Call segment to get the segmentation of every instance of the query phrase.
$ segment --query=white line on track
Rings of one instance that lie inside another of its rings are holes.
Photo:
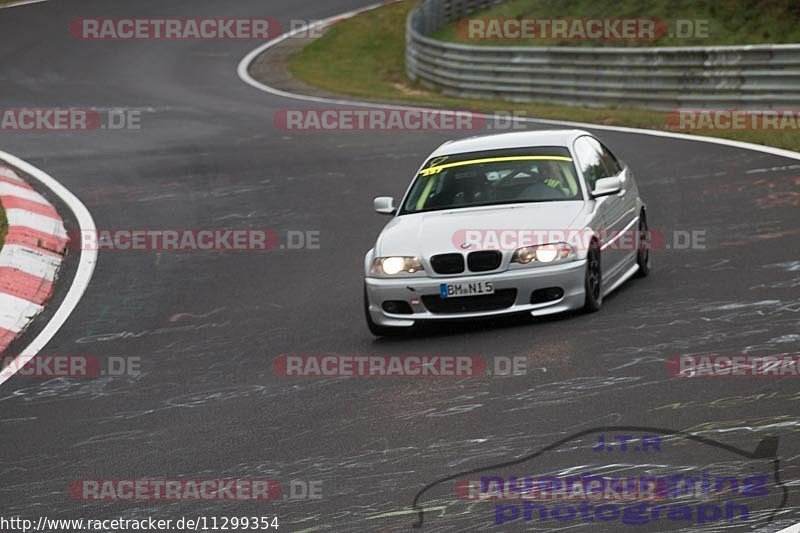
[[[16,372],[36,356],[39,351],[51,340],[66,321],[78,304],[90,282],[97,262],[98,251],[94,250],[82,250],[79,260],[77,269],[71,285],[63,301],[48,323],[33,341],[16,357],[14,361],[0,372],[0,386],[12,377]],[[83,203],[65,187],[55,179],[43,171],[21,159],[8,153],[0,151],[0,159],[21,170],[39,181],[63,201],[73,213],[81,231],[96,231],[95,223],[90,213]]]
[[[344,99],[309,96],[285,91],[269,86],[254,79],[249,73],[249,66],[263,52],[296,35],[312,29],[326,26],[336,21],[345,19],[384,6],[388,3],[382,2],[299,27],[259,46],[246,55],[238,64],[237,72],[241,80],[259,90],[275,95],[292,99],[314,102],[362,107],[378,107],[386,109],[425,111],[433,110],[448,114],[448,110],[444,109],[406,105],[386,104]],[[519,117],[498,116],[493,114],[474,113],[477,117],[510,119],[520,122],[594,129],[646,135],[722,145],[761,152],[783,157],[800,160],[800,152],[727,139],[629,127],[611,126],[577,122]]]
[[[12,3],[10,4],[0,5],[0,9],[19,7],[27,5],[41,3],[49,0],[20,0],[22,1]]]

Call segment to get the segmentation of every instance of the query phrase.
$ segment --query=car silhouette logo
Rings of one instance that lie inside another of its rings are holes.
[[[465,470],[439,479],[424,486],[416,495],[411,506],[417,515],[417,521],[413,524],[413,528],[421,528],[424,523],[426,508],[420,502],[425,493],[432,493],[434,488],[443,487],[449,482],[460,483],[473,476],[514,467],[514,474],[522,473],[517,469],[536,468],[544,470],[554,468],[553,461],[541,457],[550,452],[556,455],[566,452],[572,453],[576,448],[576,442],[584,443],[580,438],[599,433],[623,432],[659,435],[676,444],[670,452],[677,450],[681,461],[686,453],[681,446],[687,444],[698,444],[715,448],[711,461],[719,461],[719,457],[729,454],[732,462],[740,466],[743,461],[764,461],[766,466],[763,477],[774,491],[768,495],[776,500],[767,503],[764,499],[756,500],[771,510],[759,514],[759,520],[765,517],[767,523],[771,523],[788,502],[788,488],[781,480],[780,461],[777,455],[779,437],[773,436],[763,438],[752,451],[687,432],[647,426],[606,426],[582,430],[543,447],[531,454],[492,465]],[[601,451],[616,468],[620,462],[613,458],[618,449],[612,450],[613,446],[600,446],[607,443],[602,436],[592,448],[586,447],[589,453],[596,454]],[[526,517],[524,525],[526,530],[535,530],[534,524]],[[563,470],[573,473],[577,470],[571,466]],[[513,517],[506,521],[514,521],[519,514],[516,510]],[[650,467],[652,463],[631,468]],[[638,446],[634,448],[637,453],[643,453]],[[716,496],[728,493],[717,491]],[[678,471],[686,470],[685,466],[681,466]],[[696,450],[689,448],[690,455]],[[708,469],[705,462],[701,468]],[[432,511],[438,508],[431,508],[426,511]],[[772,506],[779,498],[780,502]],[[632,446],[628,453],[634,451]],[[474,521],[474,514],[470,519]]]

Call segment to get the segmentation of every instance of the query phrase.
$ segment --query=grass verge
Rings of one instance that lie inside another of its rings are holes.
[[[307,83],[329,91],[366,99],[433,105],[450,108],[512,112],[530,117],[662,130],[667,130],[667,113],[663,112],[621,108],[602,109],[533,103],[524,104],[495,100],[463,99],[446,96],[409,82],[404,71],[405,20],[415,1],[411,0],[384,6],[339,23],[290,59],[289,69],[293,76]],[[800,150],[800,135],[795,131],[729,131],[699,130],[691,134],[714,136],[795,150]]]

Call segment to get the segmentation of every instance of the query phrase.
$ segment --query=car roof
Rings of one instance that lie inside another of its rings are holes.
[[[478,136],[452,141],[448,141],[435,150],[431,157],[438,156],[510,148],[541,147],[546,146],[570,147],[575,138],[584,135],[592,135],[585,131],[574,129],[568,130],[554,130],[524,131]]]

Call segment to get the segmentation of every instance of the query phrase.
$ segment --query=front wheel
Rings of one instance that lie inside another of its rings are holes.
[[[368,328],[372,334],[379,337],[387,336],[397,336],[403,334],[406,328],[400,328],[380,325],[375,323],[372,319],[369,310],[369,303],[367,295],[366,287],[364,287],[364,295],[363,293],[365,315]]]
[[[585,296],[584,311],[589,313],[598,311],[602,305],[602,294],[601,289],[602,283],[601,254],[598,242],[592,240],[587,256],[587,260],[585,278]]]

